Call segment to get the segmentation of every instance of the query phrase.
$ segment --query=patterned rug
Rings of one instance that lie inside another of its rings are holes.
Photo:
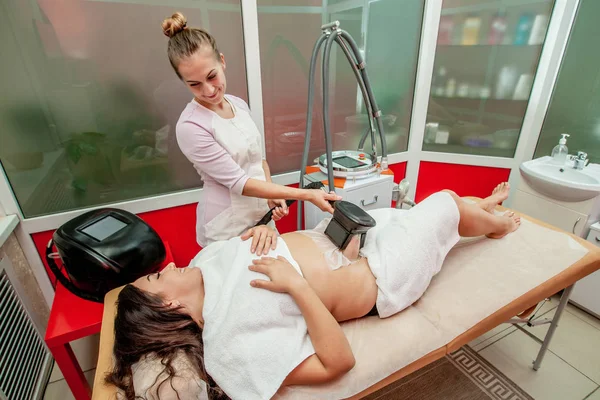
[[[533,398],[520,388],[468,346],[465,346],[455,352],[407,376],[364,398],[364,400],[466,400],[533,400]]]

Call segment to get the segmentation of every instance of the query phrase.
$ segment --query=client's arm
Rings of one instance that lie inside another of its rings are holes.
[[[347,339],[338,323],[305,280],[284,257],[276,259],[264,257],[262,259],[253,261],[253,265],[249,267],[252,271],[260,272],[268,276],[270,280],[255,280],[251,282],[252,286],[269,290],[275,292],[291,294],[300,309],[307,324],[308,331],[316,354],[309,357],[288,375],[283,384],[288,385],[313,384],[327,382],[337,378],[352,369],[355,363],[354,357]]]

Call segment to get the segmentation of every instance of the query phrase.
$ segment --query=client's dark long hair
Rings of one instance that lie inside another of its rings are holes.
[[[209,398],[227,398],[206,372],[203,360],[202,328],[187,314],[181,311],[181,307],[173,308],[164,304],[163,300],[158,296],[140,289],[132,285],[126,285],[119,294],[117,302],[117,310],[114,327],[115,335],[114,349],[115,367],[105,378],[106,383],[114,385],[123,390],[127,399],[132,400],[136,399],[133,383],[132,366],[145,356],[154,353],[164,366],[163,372],[168,376],[158,385],[157,394],[162,384],[171,384],[170,379],[174,377],[176,373],[173,363],[178,354],[182,351],[187,357],[201,379],[206,382]]]

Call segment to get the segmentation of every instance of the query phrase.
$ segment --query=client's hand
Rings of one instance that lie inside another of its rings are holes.
[[[342,198],[341,196],[337,195],[333,192],[327,193],[320,189],[306,189],[310,191],[310,202],[316,206],[323,211],[333,214],[334,210],[332,206],[329,202],[334,201],[341,200]]]
[[[268,290],[273,292],[282,293],[289,293],[306,284],[305,280],[289,262],[284,257],[280,256],[276,259],[268,257],[262,257],[261,259],[253,260],[253,265],[247,267],[252,271],[261,273],[268,276],[271,280],[254,280],[250,282],[251,286]]]
[[[246,241],[251,237],[253,238],[251,246],[251,253],[259,256],[264,254],[265,256],[270,250],[270,249],[274,250],[277,245],[277,232],[265,225],[261,225],[256,227],[251,228],[247,231],[241,236],[242,241]]]

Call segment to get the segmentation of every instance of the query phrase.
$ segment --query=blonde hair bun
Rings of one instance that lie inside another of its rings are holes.
[[[166,36],[170,38],[182,31],[186,28],[187,20],[183,14],[179,12],[175,12],[171,17],[167,18],[162,22],[162,26],[163,32]]]

